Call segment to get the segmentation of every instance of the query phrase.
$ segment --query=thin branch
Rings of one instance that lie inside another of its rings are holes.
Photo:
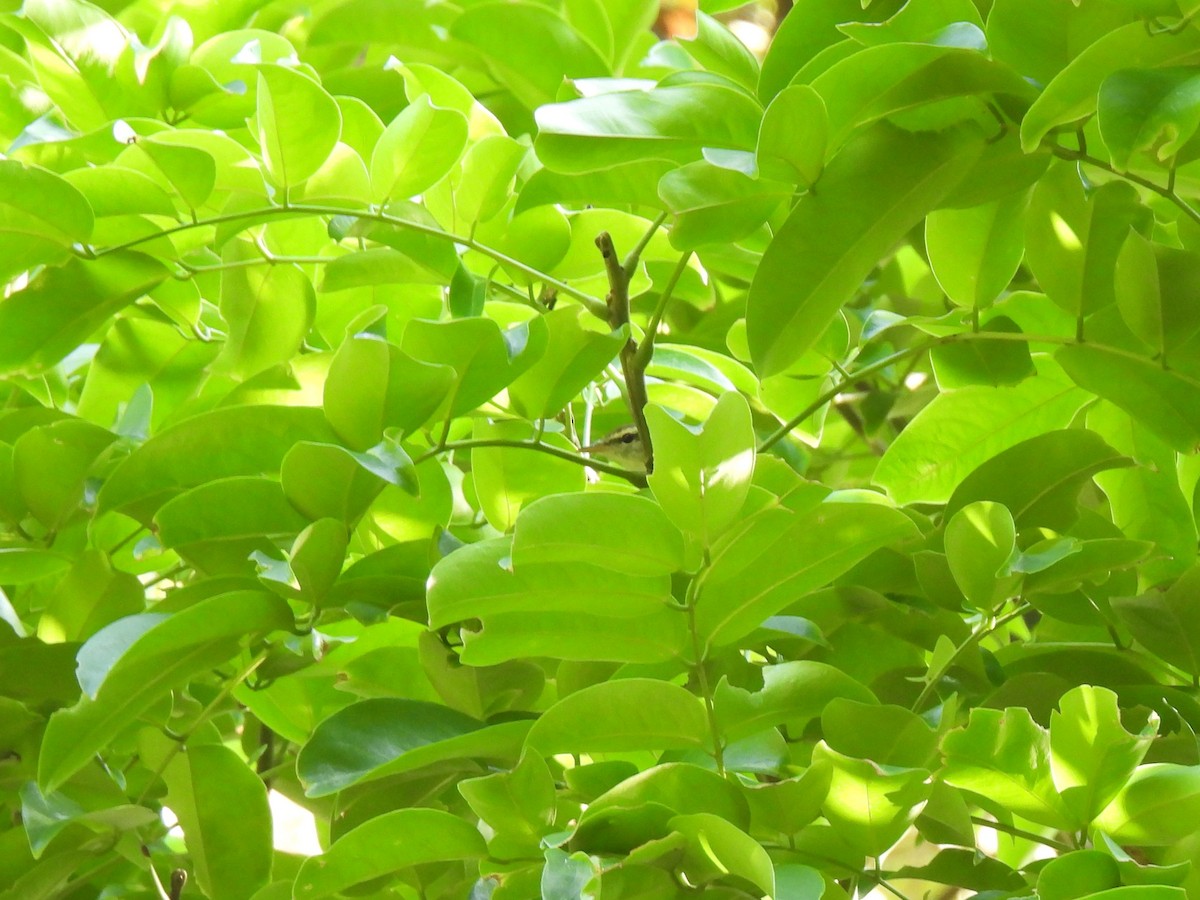
[[[558,292],[576,299],[598,318],[606,319],[606,306],[601,300],[472,238],[377,211],[331,207],[307,204],[294,204],[286,207],[273,206],[216,216],[191,222],[187,222],[105,248],[91,251],[95,258],[191,229],[247,220],[256,220],[264,217],[306,215],[343,216],[378,222],[421,233],[472,249],[500,263],[555,288]]]
[[[578,465],[620,477],[640,487],[645,487],[646,483],[643,473],[602,462],[598,459],[587,457],[547,444],[530,441],[520,441],[500,439],[467,439],[458,441],[449,441],[434,447],[414,459],[414,464],[418,464],[443,452],[489,447],[530,450],[547,454]]]
[[[264,650],[255,656],[250,663],[226,682],[220,691],[200,713],[191,725],[168,749],[160,763],[136,800],[137,805],[143,804],[157,781],[163,774],[175,755],[182,750],[187,740],[209,720],[221,704],[232,694],[235,689],[266,661],[269,651]]]
[[[759,453],[765,452],[784,438],[795,428],[849,387],[859,380],[882,370],[901,360],[913,355],[923,353],[937,346],[942,342],[938,339],[933,339],[896,352],[854,371],[823,393],[803,410],[783,424],[757,447]]]
[[[1062,852],[1069,852],[1072,848],[1066,843],[1030,832],[1001,822],[979,816],[971,816],[970,819],[973,823],[990,828],[997,831],[1039,843]]]
[[[941,667],[937,673],[933,673],[911,708],[915,712],[919,712],[929,698],[936,690],[937,686],[959,659],[963,653],[1009,622],[1019,617],[1029,610],[1029,604],[1020,601],[1013,610],[997,619],[986,618],[955,650]]]
[[[638,362],[638,346],[631,333],[630,316],[629,279],[617,256],[611,237],[607,232],[602,232],[594,239],[603,257],[610,287],[606,300],[608,324],[615,331],[624,328],[630,330],[629,336],[619,355],[626,388],[629,410],[642,442],[646,473],[653,472],[653,447],[644,411],[648,399],[645,381],[645,363]]]
[[[655,234],[665,221],[668,214],[664,211],[655,219],[647,230],[626,256],[622,263],[622,267],[627,281],[632,278],[636,270],[640,258],[646,247]]]
[[[653,349],[659,327],[675,288],[690,260],[693,252],[689,250],[682,255],[666,284],[661,294],[644,332],[643,340],[635,356],[635,362],[644,370],[648,365],[652,357]]]
[[[1162,186],[1148,179],[1131,172],[1119,172],[1109,163],[1099,158],[1089,155],[1085,150],[1074,150],[1057,145],[1052,145],[1048,148],[1056,156],[1065,160],[1083,163],[1106,171],[1115,176],[1142,187],[1166,199],[1175,205],[1195,223],[1200,224],[1200,213],[1173,190],[1173,175],[1169,186]]]

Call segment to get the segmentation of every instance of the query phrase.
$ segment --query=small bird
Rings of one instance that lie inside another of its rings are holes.
[[[588,446],[581,448],[583,452],[593,454],[632,471],[645,472],[644,444],[635,425],[629,424],[618,428],[605,435],[601,440]]]

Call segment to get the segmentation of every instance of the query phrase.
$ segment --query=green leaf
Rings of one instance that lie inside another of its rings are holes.
[[[671,520],[684,531],[694,535],[708,546],[734,522],[746,501],[755,464],[755,441],[747,402],[739,393],[729,392],[721,397],[699,434],[675,420],[658,405],[650,405],[645,410],[655,450],[653,471],[648,480],[656,499]]]
[[[992,610],[1005,585],[1001,578],[1014,554],[1016,530],[1012,515],[1003,505],[990,501],[978,501],[960,508],[948,521],[945,528],[945,549],[950,569],[959,588],[970,603],[979,609]]]
[[[998,94],[1024,101],[1033,100],[1034,92],[1026,81],[1006,65],[996,62],[975,49],[927,43],[919,44],[903,42],[863,48],[836,62],[810,82],[825,103],[829,122],[829,147],[838,149],[855,129],[894,113],[928,112],[931,118],[911,120],[920,130],[939,129],[960,121],[977,118],[986,108],[982,96]],[[938,104],[927,111],[918,108],[929,104]]]
[[[303,407],[244,406],[219,409],[187,419],[159,433],[139,447],[115,468],[99,492],[98,506],[101,511],[119,511],[146,523],[165,501],[187,489],[215,479],[243,475],[265,475],[277,473],[285,455],[295,443],[304,440],[331,443],[337,441],[319,409]]]
[[[1181,452],[1192,452],[1200,441],[1200,391],[1194,378],[1117,350],[1086,344],[1062,346],[1054,357],[1078,385],[1116,405],[1173,448]]]
[[[1139,734],[1131,734],[1122,726],[1116,693],[1103,688],[1081,686],[1065,694],[1059,701],[1059,711],[1052,713],[1050,723],[1050,765],[1054,784],[1079,828],[1086,827],[1121,791],[1145,756],[1157,731],[1157,716],[1152,717]]]
[[[963,209],[946,209],[933,212],[926,218],[925,237],[930,264],[943,290],[952,301],[961,306],[978,309],[987,308],[1008,286],[1020,265],[1024,252],[1024,212],[1029,199],[1026,193],[1017,193],[981,206]]]
[[[167,277],[167,270],[159,261],[132,251],[120,251],[93,261],[73,259],[61,267],[44,269],[25,287],[0,300],[0,332],[7,336],[0,350],[0,373],[11,374],[18,372],[38,373],[59,362],[115,314],[144,295]]]
[[[1115,168],[1121,172],[1127,171],[1135,153],[1152,150],[1159,161],[1170,161],[1195,133],[1200,123],[1200,78],[1193,67],[1124,69],[1113,73],[1101,85],[1097,105],[1097,123]]]
[[[849,301],[878,262],[963,177],[981,148],[980,142],[957,136],[912,134],[888,125],[878,125],[864,132],[836,155],[821,177],[819,189],[801,198],[768,247],[753,280],[747,307],[747,337],[756,368],[763,377],[781,372],[813,346],[838,310]]]
[[[35,166],[29,166],[15,160],[0,160],[0,234],[4,234],[5,250],[4,258],[0,265],[0,281],[7,283],[12,277],[37,265],[61,263],[67,259],[72,243],[84,243],[91,237],[93,226],[93,211],[88,201],[78,188],[60,176]]]
[[[856,760],[832,750],[823,740],[814,747],[814,763],[829,765],[833,773],[829,792],[822,807],[823,813],[844,840],[867,855],[879,855],[892,846],[911,825],[931,790],[926,770],[918,768],[882,768],[864,760]]]
[[[46,608],[46,613],[38,624],[39,635],[47,639],[85,640],[113,621],[143,611],[146,605],[145,590],[135,575],[114,569],[107,554],[95,549],[83,552],[75,561],[69,572],[57,582]]]
[[[768,896],[775,896],[775,875],[771,859],[766,850],[742,830],[719,816],[706,812],[701,812],[673,817],[669,822],[669,827],[687,837],[689,853],[705,860],[716,867],[719,873],[733,875],[748,881]]]
[[[663,176],[659,183],[659,194],[665,207],[676,217],[669,236],[672,244],[678,249],[689,250],[704,244],[735,241],[747,236],[764,224],[773,211],[791,195],[791,189],[787,184],[751,178],[740,172],[714,165],[707,161],[697,161],[677,168]]]
[[[805,15],[789,15],[781,22],[764,62],[758,93],[765,100],[773,97],[789,85],[800,70],[832,45],[843,42],[857,48],[852,42],[846,41],[842,29],[847,23],[860,21],[871,22],[883,21],[895,13],[900,4],[895,2],[869,4],[865,7],[860,0],[810,0],[804,11]]]
[[[70,567],[71,561],[69,557],[63,554],[48,550],[19,547],[2,547],[0,551],[0,583],[8,585],[20,585],[61,573]]]
[[[625,91],[540,106],[535,113],[538,129],[534,147],[540,160],[551,170],[572,174],[597,171],[619,164],[651,159],[665,159],[685,162],[701,158],[701,147],[754,151],[762,112],[753,100],[735,88],[715,83],[699,82],[654,88],[649,91]]]
[[[316,81],[296,70],[278,65],[261,65],[258,70],[257,99],[257,136],[266,167],[272,178],[286,190],[301,183],[317,172],[329,157],[340,137],[342,120],[340,109],[335,101]]]
[[[491,135],[470,146],[462,160],[462,172],[454,194],[455,211],[459,220],[467,224],[490,219],[502,209],[508,199],[512,182],[527,152],[526,146],[504,135]]]
[[[1192,29],[1168,30],[1160,34],[1146,28],[1143,22],[1133,22],[1102,36],[1072,59],[1066,67],[1053,78],[1027,112],[1021,124],[1022,147],[1027,153],[1036,148],[1053,128],[1085,118],[1096,110],[1099,90],[1110,75],[1127,68],[1157,68],[1194,62],[1200,50],[1200,34]]]
[[[525,851],[538,848],[540,839],[555,821],[557,797],[555,781],[545,761],[537,754],[525,752],[512,772],[502,772],[461,780],[456,787],[472,810],[498,834],[492,841],[493,853],[497,850],[497,840],[503,840],[505,847],[524,847]]]
[[[448,366],[423,362],[413,358],[394,345],[369,334],[361,334],[345,340],[335,354],[324,386],[324,410],[331,427],[351,449],[364,450],[378,443],[386,428],[396,428],[404,435],[424,424],[442,403],[454,380],[454,370]]]
[[[747,801],[738,788],[712,771],[689,763],[668,763],[654,766],[625,779],[590,802],[580,818],[575,833],[575,842],[590,849],[626,853],[647,842],[666,837],[672,816],[702,813],[713,814],[743,830],[750,826],[750,810]]]
[[[706,70],[724,76],[748,91],[754,91],[759,79],[759,63],[753,53],[722,23],[704,11],[696,10],[696,32],[693,38],[680,42],[681,47]]]
[[[583,900],[587,886],[591,883],[597,874],[595,865],[587,854],[580,852],[569,854],[557,848],[547,848],[544,852],[546,862],[541,874],[540,885],[540,897],[544,900]]]
[[[1025,879],[1013,869],[1000,860],[964,849],[947,848],[939,851],[932,861],[923,866],[906,865],[894,871],[893,877],[918,879],[952,886],[982,893],[993,891],[1004,892],[1020,892],[1029,888]]]
[[[12,483],[25,507],[49,529],[55,530],[76,511],[84,499],[86,482],[98,457],[116,438],[112,433],[79,419],[68,418],[30,429],[17,439],[12,449]]]
[[[1136,597],[1116,597],[1111,600],[1112,607],[1120,619],[1146,649],[1163,660],[1195,676],[1200,674],[1200,616],[1192,599],[1195,591],[1200,584],[1200,567],[1192,567],[1166,591],[1154,590]]]
[[[1115,888],[1120,884],[1120,872],[1116,860],[1110,855],[1099,850],[1078,850],[1050,860],[1038,874],[1037,885],[1038,896],[1050,900],[1074,900],[1081,897],[1090,897],[1097,893]]]
[[[1086,316],[1115,302],[1113,279],[1118,255],[1131,227],[1147,220],[1147,214],[1131,184],[1114,181],[1087,192],[1075,167],[1064,163],[1053,166],[1033,191],[1026,217],[1026,246],[1027,262],[1046,294],[1072,316]]]
[[[948,784],[983,795],[1004,808],[1040,824],[1064,830],[1071,829],[1071,817],[1051,780],[1049,738],[1047,733],[1034,723],[1027,710],[1019,707],[1003,710],[976,708],[971,711],[969,725],[946,734],[942,744],[945,760],[943,772]]]
[[[991,500],[1001,503],[1010,510],[1017,526],[1045,526],[1061,532],[1066,530],[1078,517],[1077,503],[1079,492],[1097,472],[1133,465],[1133,461],[1112,448],[1095,432],[1084,429],[1072,429],[1045,433],[1026,440],[1000,453],[983,463],[962,480],[947,503],[945,514],[948,518],[974,500]]]
[[[239,262],[261,259],[261,254],[248,242],[232,241],[225,246],[222,262],[230,267],[222,271],[220,310],[230,330],[216,365],[244,380],[267,369],[287,362],[295,355],[307,335],[315,313],[316,297],[308,277],[296,265],[237,266]]]
[[[123,215],[148,214],[172,217],[176,216],[176,207],[168,193],[153,179],[138,171],[112,165],[72,170],[63,174],[63,178],[82,194],[96,218]]]
[[[674,573],[685,568],[684,537],[658,505],[644,498],[624,494],[594,492],[544,497],[526,506],[518,517],[512,545],[512,561],[515,568],[548,563],[584,563],[634,576],[654,576]]]
[[[946,502],[965,476],[998,453],[1045,432],[1067,426],[1087,400],[1087,395],[1043,364],[1041,374],[1012,387],[969,387],[939,395],[915,417],[890,446],[877,466],[874,479],[900,505],[919,502]]]
[[[626,337],[622,331],[610,331],[605,327],[595,328],[593,317],[580,318],[585,314],[579,307],[560,307],[541,316],[547,330],[546,349],[539,359],[508,386],[509,398],[521,413],[530,419],[547,418],[556,415],[595,379],[599,378],[606,366],[611,363],[625,343]]]
[[[467,121],[461,112],[435,105],[427,94],[419,97],[401,112],[387,127],[375,146],[370,163],[370,175],[373,201],[378,203],[411,197],[428,189],[447,173],[465,149],[468,133]]]
[[[1097,819],[1097,826],[1119,843],[1141,847],[1173,846],[1193,832],[1195,816],[1200,814],[1200,768],[1173,764],[1153,764],[1139,767],[1119,794]]]
[[[137,142],[132,150],[118,158],[117,163],[131,165],[143,155],[149,163],[141,166],[142,171],[178,194],[188,208],[194,210],[208,201],[215,187],[217,172],[217,163],[213,156],[202,148],[168,143],[156,139],[152,136]]]
[[[700,700],[682,688],[663,681],[645,678],[628,678],[592,685],[561,699],[542,714],[528,734],[527,745],[546,755],[561,753],[583,753],[704,749],[711,740]]]
[[[438,322],[414,318],[407,324],[401,343],[401,350],[418,360],[452,366],[457,376],[451,389],[450,415],[455,416],[468,412],[490,399],[534,364],[544,352],[548,338],[547,325],[538,317],[504,330],[493,319],[475,318]]]
[[[696,598],[695,631],[708,646],[722,646],[738,640],[806,593],[822,587],[879,548],[916,534],[912,522],[899,511],[877,503],[827,502],[799,517],[782,508],[769,509],[747,520],[713,549],[711,566]]]
[[[293,625],[286,603],[270,594],[248,590],[214,595],[174,614],[148,613],[119,620],[94,635],[79,652],[79,680],[87,694],[76,706],[56,712],[49,721],[38,762],[38,783],[43,791],[52,791],[86,765],[122,729],[170,691],[185,684],[191,677],[230,660],[245,638]]]
[[[515,721],[490,726],[454,710],[433,703],[392,698],[375,698],[354,703],[323,720],[297,756],[297,773],[308,797],[323,797],[361,782],[375,780],[394,774],[416,770],[443,760],[472,759],[497,761],[506,764],[515,764],[530,723]]]
[[[714,708],[723,735],[732,742],[784,723],[800,727],[820,715],[824,708],[841,697],[870,705],[875,699],[869,690],[850,676],[828,664],[807,660],[795,660],[762,667],[763,688],[753,692],[731,685],[724,677],[714,690]]]
[[[250,896],[270,879],[272,861],[271,820],[266,787],[257,775],[236,752],[221,744],[193,744],[174,758],[163,774],[168,790],[167,801],[182,827],[198,885],[212,900],[237,900]]]
[[[837,697],[827,704],[821,715],[822,734],[832,749],[853,758],[870,760],[882,766],[917,768],[928,766],[936,752],[938,736],[919,715],[903,707],[868,703],[845,697]]]
[[[431,572],[427,600],[431,627],[437,628],[474,619],[482,620],[482,632],[464,634],[463,662],[484,665],[532,653],[567,659],[606,659],[635,662],[664,661],[675,657],[683,647],[684,624],[677,610],[670,608],[670,582],[665,571],[654,575],[634,575],[582,561],[539,561],[526,559],[516,568],[512,564],[508,539],[497,539],[464,547],[440,561]]]
[[[413,808],[393,810],[371,819],[343,835],[323,854],[304,860],[296,877],[294,896],[313,900],[340,892],[355,885],[421,864],[483,857],[488,852],[483,838],[472,824],[447,812],[436,809]]]
[[[1169,363],[1194,356],[1194,340],[1200,332],[1200,317],[1190,299],[1194,294],[1197,268],[1200,258],[1196,253],[1150,242],[1131,230],[1117,260],[1115,294],[1121,316],[1132,332],[1148,346],[1153,355]]]
[[[931,350],[930,357],[939,388],[944,391],[975,385],[1003,386],[1017,384],[1036,373],[1028,347],[1023,341],[985,340],[967,340],[942,342]],[[1020,330],[1016,323],[1004,316],[998,316],[989,320],[980,331],[1020,335]]]
[[[480,417],[475,421],[473,437],[477,441],[498,442],[493,446],[478,446],[471,451],[473,481],[480,508],[492,526],[501,531],[507,531],[512,528],[522,507],[531,501],[554,494],[580,492],[585,486],[584,468],[580,464],[541,453],[533,460],[530,449],[508,446],[514,443],[531,443],[536,437],[534,426],[517,420],[491,422]],[[541,444],[566,452],[572,452],[576,449],[561,434],[546,434],[541,437]]]
[[[271,552],[278,541],[290,542],[309,523],[288,502],[280,483],[273,479],[250,476],[238,476],[226,479],[218,479],[188,490],[163,504],[154,516],[154,526],[163,545],[175,550],[209,574],[249,572],[249,556],[256,550]]]
[[[550,204],[593,205],[601,207],[619,207],[624,204],[655,206],[659,204],[657,188],[660,178],[675,167],[669,161],[655,159],[643,159],[592,172],[565,174],[544,167],[533,173],[520,189],[514,213],[519,214],[533,208]]]
[[[320,518],[301,531],[291,549],[289,565],[307,601],[317,603],[323,602],[340,574],[347,550],[349,536],[345,523],[335,518]]]
[[[398,466],[389,470],[391,477],[383,478],[375,469],[379,468],[377,461],[368,468],[355,457],[361,456],[337,444],[301,441],[296,443],[284,458],[281,467],[281,482],[284,494],[295,509],[310,520],[333,518],[348,524],[354,524],[370,506],[387,482],[409,489],[415,484],[410,461],[407,465],[397,457]]]
[[[564,78],[583,78],[610,74],[608,68],[593,45],[549,8],[531,2],[513,2],[475,4],[455,21],[452,31],[453,37],[481,52],[498,81],[515,95],[519,102],[532,110],[553,101]]]
[[[758,167],[762,176],[807,186],[814,184],[823,170],[828,139],[828,116],[821,96],[809,85],[794,85],[786,88],[773,98],[765,111],[760,128],[756,153]]]

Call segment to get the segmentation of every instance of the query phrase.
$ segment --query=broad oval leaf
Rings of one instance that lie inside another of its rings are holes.
[[[655,448],[654,469],[648,480],[655,497],[670,519],[681,529],[695,535],[706,545],[710,545],[735,519],[746,501],[755,464],[755,444],[748,404],[741,394],[731,391],[721,397],[702,430],[698,434],[674,419],[659,406],[650,404],[645,410]]]
[[[214,479],[242,475],[278,474],[284,456],[298,441],[337,442],[321,410],[307,407],[242,406],[214,410],[185,420],[152,437],[116,467],[100,491],[98,501],[99,509],[118,511],[147,522],[165,501],[187,489]]]
[[[902,512],[878,503],[825,502],[801,517],[781,508],[771,508],[745,521],[713,550],[711,565],[696,599],[695,630],[707,646],[723,646],[737,641],[804,594],[823,586],[877,549],[915,535],[915,526]]]
[[[1077,501],[1079,492],[1095,473],[1109,469],[1130,466],[1133,461],[1110,446],[1095,432],[1085,429],[1050,431],[1028,439],[1000,453],[983,463],[962,480],[947,503],[944,515],[949,518],[966,505],[977,500],[993,500],[1004,504],[1011,512],[1018,526],[1045,526],[1061,532],[1066,531],[1078,517]]]
[[[286,603],[273,595],[256,591],[239,591],[217,595],[168,616],[153,614],[154,619],[119,620],[93,636],[81,663],[80,683],[93,693],[70,708],[57,711],[48,724],[38,763],[38,782],[44,791],[54,790],[83,767],[125,727],[168,692],[187,683],[190,677],[230,660],[246,638],[294,624]]]
[[[276,65],[263,65],[259,67],[257,94],[257,113],[258,139],[267,169],[276,182],[286,189],[298,185],[318,171],[328,158],[340,138],[342,119],[338,104],[316,81],[294,69]]]
[[[747,338],[756,368],[763,377],[782,372],[811,348],[839,309],[850,300],[878,261],[964,176],[982,147],[980,141],[959,136],[912,134],[883,123],[868,130],[848,144],[827,166],[816,191],[802,198],[768,247],[753,280],[747,306]]]
[[[1170,160],[1192,137],[1200,124],[1200,75],[1194,67],[1126,69],[1115,72],[1103,82],[1097,103],[1097,119],[1104,142],[1118,171],[1127,171],[1134,154],[1140,151],[1154,149],[1156,158],[1163,161]]]
[[[380,442],[385,428],[395,427],[405,434],[424,424],[441,404],[454,379],[454,370],[449,367],[416,360],[392,344],[368,334],[348,338],[337,351],[325,383],[323,408],[330,425],[342,440],[353,450],[364,450]]]
[[[449,708],[432,703],[392,698],[362,700],[333,714],[320,723],[297,757],[297,773],[308,797],[327,796],[357,783],[417,769],[446,759],[477,759],[516,764],[530,722],[514,721],[490,726]]]
[[[527,564],[583,562],[631,575],[646,576],[668,574],[681,570],[685,564],[683,536],[658,505],[647,499],[626,494],[591,492],[544,497],[526,506],[518,516],[512,544],[512,562],[518,570]]]
[[[190,746],[171,761],[163,776],[168,788],[167,801],[182,827],[198,884],[212,900],[240,900],[251,895],[269,880],[273,858],[271,813],[265,784],[237,752],[222,744],[198,744]]]
[[[914,418],[881,458],[873,479],[900,505],[918,502],[945,503],[966,475],[992,457],[1014,445],[1048,431],[1064,428],[1087,401],[1087,394],[1059,374],[1044,369],[1041,374],[1012,387],[970,387],[939,395]]]
[[[373,818],[343,835],[323,854],[304,860],[296,877],[293,897],[313,900],[340,892],[355,885],[421,864],[484,857],[488,848],[478,829],[464,819],[438,809],[412,808],[393,810]]]
[[[417,98],[389,124],[375,146],[370,165],[372,199],[378,203],[411,197],[429,188],[446,174],[458,159],[466,145],[468,133],[467,121],[459,111],[434,105],[428,94]]]
[[[645,678],[627,678],[600,683],[575,692],[554,704],[535,722],[527,737],[527,745],[543,754],[703,749],[709,744],[710,738],[701,700],[682,688],[667,682]]]
[[[0,347],[0,372],[7,374],[19,372],[38,373],[56,364],[105,323],[111,316],[143,296],[164,280],[168,274],[166,267],[153,258],[133,251],[125,250],[94,260],[73,259],[59,268],[46,268],[25,287],[0,300],[0,333],[6,336]]]
[[[1181,452],[1193,452],[1200,442],[1200,385],[1195,378],[1121,351],[1094,345],[1078,344],[1061,347],[1054,357],[1077,384],[1118,406],[1173,448]]]
[[[688,161],[700,158],[702,147],[754,151],[762,112],[752,98],[732,87],[702,82],[642,90],[624,91],[542,106],[535,113],[539,131],[534,143],[538,157],[549,169],[566,173],[590,172],[640,160],[657,159]]]
[[[1115,799],[1099,816],[1096,824],[1115,840],[1126,845],[1149,847],[1175,845],[1193,832],[1195,817],[1200,814],[1200,767],[1165,763],[1140,766]]]
[[[0,229],[5,235],[5,253],[0,265],[0,281],[6,282],[15,275],[36,265],[59,262],[67,258],[71,244],[86,241],[91,237],[94,222],[93,210],[79,189],[61,176],[35,166],[29,166],[15,160],[0,160]]]
[[[1024,213],[1028,198],[1026,193],[1019,193],[978,207],[934,211],[926,218],[925,235],[930,264],[942,288],[950,299],[960,306],[979,309],[989,306],[1009,284],[1020,265],[1024,252]]]
[[[1188,28],[1155,33],[1139,20],[1105,34],[1072,59],[1068,65],[1052,79],[1021,121],[1021,143],[1026,152],[1033,151],[1054,127],[1082,119],[1096,110],[1100,88],[1108,76],[1122,69],[1138,67],[1153,68],[1191,63],[1200,58],[1200,31]]]

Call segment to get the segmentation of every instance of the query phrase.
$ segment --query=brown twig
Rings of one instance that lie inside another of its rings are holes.
[[[653,471],[653,449],[644,410],[648,399],[645,382],[645,362],[639,360],[637,344],[631,332],[619,355],[626,387],[631,416],[640,436],[644,450],[646,469],[648,473]],[[629,274],[618,257],[611,236],[606,232],[601,232],[595,240],[604,260],[610,288],[606,298],[609,325],[613,330],[630,329]]]

